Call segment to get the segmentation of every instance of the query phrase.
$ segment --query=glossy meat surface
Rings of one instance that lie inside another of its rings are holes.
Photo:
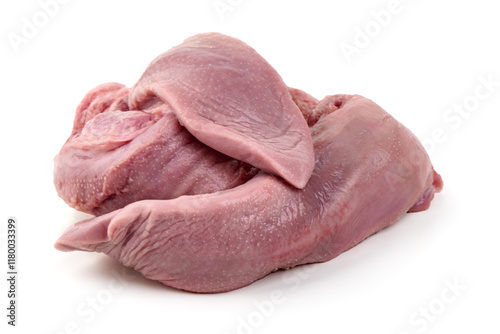
[[[292,96],[308,120],[315,154],[315,166],[312,176],[303,190],[297,189],[278,177],[262,172],[247,182],[235,188],[205,195],[183,196],[169,200],[146,200],[133,203],[119,210],[78,223],[66,231],[56,243],[56,248],[65,251],[79,250],[103,252],[138,270],[146,277],[180,289],[197,292],[223,292],[243,287],[276,270],[307,263],[328,261],[394,222],[407,212],[427,209],[435,193],[442,189],[441,177],[435,172],[423,147],[412,133],[372,101],[360,96],[339,95],[327,97],[317,104],[298,91],[292,92]]]
[[[96,215],[107,213],[142,199],[169,199],[184,195],[209,193],[234,187],[247,181],[261,169],[280,176],[296,187],[304,188],[314,168],[314,153],[308,127],[281,77],[257,52],[239,40],[220,34],[213,33],[196,35],[161,55],[150,64],[138,82],[130,89],[119,83],[103,84],[90,91],[78,106],[71,135],[55,159],[54,182],[59,195],[71,206],[79,210]]]

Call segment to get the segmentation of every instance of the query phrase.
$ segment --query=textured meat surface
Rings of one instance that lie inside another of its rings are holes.
[[[116,100],[121,100],[124,96],[113,96],[108,88],[120,84],[106,84],[96,88],[87,94],[88,100],[93,102],[88,105],[86,97],[78,109],[73,133],[55,159],[54,180],[58,193],[68,204],[77,209],[92,214],[99,215],[121,208],[130,203],[144,199],[166,199],[188,194],[197,194],[213,192],[234,187],[247,181],[257,173],[257,169],[249,165],[222,154],[201,143],[179,124],[178,120],[171,111],[152,108],[142,111],[120,111],[112,107]],[[120,101],[121,109],[127,109],[126,104]]]
[[[134,109],[140,109],[159,99],[170,106],[179,120],[197,139],[220,152],[282,177],[291,184],[302,189],[310,178],[314,165],[314,153],[308,127],[281,77],[256,51],[237,39],[219,34],[201,34],[187,39],[185,42],[156,58],[150,65],[131,92],[129,102]]]
[[[235,188],[210,194],[180,197],[169,200],[151,200],[139,201],[102,216],[77,223],[65,232],[56,243],[56,248],[64,251],[79,250],[103,252],[138,270],[146,277],[180,289],[198,292],[222,292],[245,286],[275,270],[307,263],[328,261],[371,235],[393,223],[406,212],[426,209],[435,193],[442,189],[441,177],[435,172],[423,147],[411,132],[373,102],[363,97],[344,95],[330,96],[308,107],[311,100],[298,92],[293,99],[303,101],[302,113],[308,115],[315,156],[315,166],[311,178],[303,190],[297,189],[278,177],[261,172],[249,181]]]
[[[148,199],[171,199],[182,195],[203,194],[232,188],[249,180],[261,169],[280,176],[296,187],[303,188],[310,177],[314,166],[314,152],[308,127],[299,108],[292,98],[291,92],[297,95],[296,101],[302,101],[307,94],[296,90],[289,90],[275,70],[254,50],[237,39],[214,33],[194,36],[154,60],[134,87],[130,89],[119,83],[109,83],[98,86],[88,93],[78,107],[71,135],[55,159],[54,182],[59,195],[71,206],[79,210],[96,215],[107,213],[139,200]]]

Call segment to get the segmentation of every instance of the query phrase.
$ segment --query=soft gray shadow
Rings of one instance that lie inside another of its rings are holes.
[[[130,285],[137,285],[156,292],[175,293],[181,291],[176,289],[166,286],[156,281],[150,280],[146,278],[139,272],[123,265],[117,260],[109,257],[103,254],[100,257],[95,263],[87,272],[89,276],[95,276],[107,280],[117,279],[119,277]]]

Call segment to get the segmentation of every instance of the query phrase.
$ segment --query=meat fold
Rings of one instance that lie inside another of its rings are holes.
[[[407,212],[427,209],[435,193],[442,189],[442,178],[434,171],[428,156],[417,138],[406,128],[372,101],[357,95],[330,95],[318,103],[304,93],[292,90],[292,94],[309,125],[315,154],[314,167],[311,177],[303,189],[296,188],[278,177],[261,171],[250,180],[234,188],[209,194],[184,196],[168,200],[142,200],[98,217],[82,221],[69,228],[56,243],[56,248],[63,251],[77,250],[102,252],[139,271],[146,277],[172,287],[195,292],[224,292],[243,287],[274,271],[303,264],[328,261],[394,222]]]
[[[112,83],[99,86],[89,92],[78,108],[73,133],[56,157],[54,163],[54,183],[59,194],[70,206],[87,213],[99,215],[116,210],[136,201],[146,199],[167,199],[189,194],[209,193],[234,187],[247,181],[257,173],[257,168],[222,154],[201,143],[180,125],[174,114],[162,106],[145,111],[124,111],[115,109],[128,109],[127,105],[122,102],[124,85]]]
[[[138,82],[130,89],[119,83],[109,83],[98,86],[88,93],[78,107],[71,135],[54,160],[54,182],[59,195],[73,208],[95,215],[102,215],[142,199],[171,199],[183,195],[204,194],[232,188],[244,183],[256,175],[259,169],[282,177],[295,187],[304,188],[314,168],[314,152],[308,126],[299,108],[292,98],[293,93],[300,95],[298,90],[289,91],[278,73],[254,50],[239,40],[217,33],[195,35],[155,59],[148,67]]]
[[[303,188],[309,179],[314,167],[314,154],[309,130],[299,109],[292,100],[287,87],[275,69],[253,49],[239,40],[225,35],[212,33],[197,35],[187,39],[180,45],[171,49],[154,60],[134,87],[130,95],[129,102],[132,109],[140,109],[161,102],[170,106],[182,125],[200,141],[222,153],[250,164],[260,169],[280,176],[295,187]]]

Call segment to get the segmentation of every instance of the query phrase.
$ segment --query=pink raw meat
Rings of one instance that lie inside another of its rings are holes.
[[[291,184],[302,189],[309,179],[314,166],[314,154],[309,130],[301,115],[299,108],[293,102],[287,87],[277,72],[253,49],[236,39],[219,34],[201,34],[187,39],[184,43],[171,49],[154,60],[134,87],[128,99],[132,109],[141,109],[160,102],[168,104],[176,115],[182,125],[200,141],[220,152],[264,170],[282,177]]]
[[[298,91],[292,91],[295,101],[301,100],[303,114],[309,116],[316,160],[312,176],[304,189],[297,189],[276,176],[261,172],[251,180],[235,188],[211,194],[179,197],[171,200],[146,200],[137,202],[102,216],[77,223],[65,232],[56,243],[56,248],[63,251],[81,250],[102,252],[139,271],[146,277],[180,289],[197,292],[223,292],[243,287],[276,270],[308,263],[328,261],[396,221],[407,212],[427,209],[434,194],[442,189],[442,179],[433,169],[425,150],[413,134],[376,104],[360,96],[339,95],[326,97],[313,108],[308,108],[312,99]]]
[[[55,159],[54,182],[59,195],[72,207],[85,212],[98,215],[113,211],[133,202],[144,199],[169,199],[184,195],[209,193],[232,188],[247,181],[261,169],[280,176],[296,187],[303,188],[310,177],[314,166],[314,153],[308,127],[285,84],[275,70],[254,50],[239,40],[219,34],[202,34],[191,38],[152,61],[136,85],[130,89],[119,83],[103,84],[90,91],[77,108],[72,134]]]

